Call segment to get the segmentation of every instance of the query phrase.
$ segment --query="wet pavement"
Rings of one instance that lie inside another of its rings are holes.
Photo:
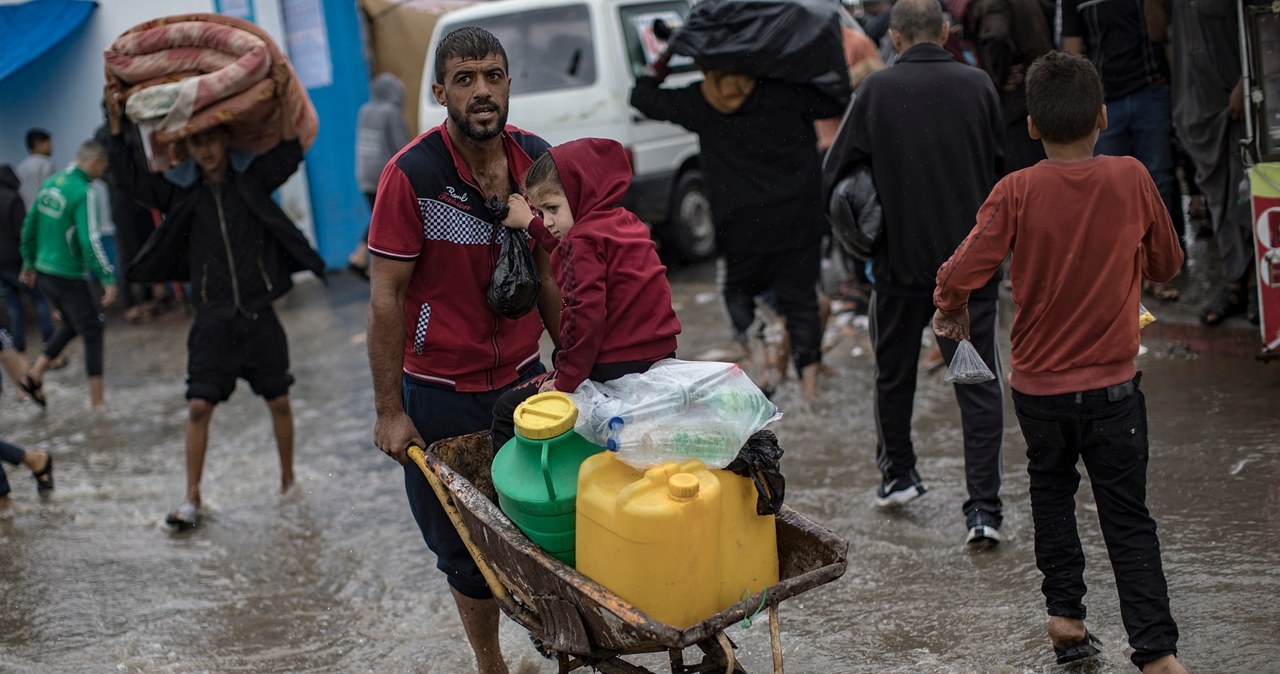
[[[0,673],[91,672],[467,672],[472,665],[452,603],[405,505],[400,469],[371,446],[372,398],[364,345],[366,285],[340,274],[326,287],[307,281],[277,305],[291,337],[298,487],[282,497],[267,409],[244,385],[214,416],[205,480],[206,520],[196,531],[172,535],[160,520],[182,497],[186,317],[174,311],[140,327],[113,320],[107,329],[107,413],[89,413],[78,347],[70,368],[47,375],[48,412],[15,402],[10,381],[0,400],[0,437],[56,456],[57,490],[41,501],[24,469],[9,469],[14,505],[0,514]],[[814,409],[800,409],[794,378],[776,396],[786,416],[774,426],[785,449],[788,503],[850,541],[848,571],[842,579],[783,603],[781,614],[787,672],[1131,672],[1110,569],[1087,490],[1080,497],[1081,532],[1088,560],[1090,627],[1107,645],[1096,663],[1070,671],[1052,664],[1033,554],[1023,443],[1010,407],[1006,407],[1003,546],[978,555],[964,550],[963,473],[956,404],[940,370],[922,378],[915,416],[916,443],[929,494],[896,513],[878,512],[869,501],[878,479],[873,460],[872,367],[865,330],[856,321],[832,329],[827,359],[840,373],[823,381],[823,399]],[[1200,672],[1276,672],[1280,646],[1280,364],[1261,365],[1248,354],[1189,348],[1184,342],[1153,342],[1141,362],[1151,418],[1152,453],[1148,501],[1158,523],[1184,662]],[[684,327],[681,357],[724,356],[729,345],[707,264],[672,272],[675,297]],[[501,637],[514,673],[554,672],[517,626],[504,619]],[[729,631],[749,672],[771,671],[766,622]],[[1208,333],[1207,344],[1240,338],[1250,327],[1230,324]],[[1169,324],[1186,324],[1173,306],[1155,311]],[[640,661],[660,671],[665,657]]]

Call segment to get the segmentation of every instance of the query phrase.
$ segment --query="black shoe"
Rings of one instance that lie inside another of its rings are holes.
[[[1002,540],[999,528],[1001,523],[998,515],[982,511],[975,511],[966,516],[968,531],[965,543],[972,549],[987,549],[997,546]]]
[[[886,479],[876,491],[875,500],[875,505],[882,508],[900,506],[905,504],[925,494],[927,490],[916,469],[911,469],[907,474],[896,478]]]

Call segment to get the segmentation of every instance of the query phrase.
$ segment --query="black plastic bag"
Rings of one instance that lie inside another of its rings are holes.
[[[850,94],[849,78],[844,56],[840,26],[835,3],[830,0],[702,0],[694,4],[682,26],[675,29],[668,44],[671,52],[691,57],[704,69],[725,69],[753,77],[775,79],[798,84],[812,84],[831,97],[844,101]]]
[[[744,445],[737,456],[725,469],[742,476],[751,478],[755,484],[758,494],[756,509],[758,515],[777,515],[783,504],[785,489],[785,479],[781,472],[780,461],[784,450],[778,444],[776,436],[772,431],[762,430],[753,434]]]
[[[855,167],[852,172],[837,182],[832,191],[828,204],[828,214],[834,237],[848,253],[862,260],[870,259],[878,252],[883,243],[884,233],[883,213],[869,165],[862,164]]]
[[[499,255],[486,295],[487,303],[492,310],[508,319],[520,318],[533,309],[538,299],[541,283],[538,271],[525,233],[498,225],[497,229],[503,238]],[[505,218],[507,205],[492,199],[487,205],[499,221]]]

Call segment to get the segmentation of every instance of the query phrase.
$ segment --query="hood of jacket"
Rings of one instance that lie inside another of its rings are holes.
[[[0,167],[0,186],[6,187],[15,190],[19,189],[20,182],[16,174],[11,165],[3,163]]]
[[[371,99],[378,102],[386,102],[398,107],[403,105],[405,90],[403,83],[392,73],[382,73],[375,77],[370,86]]]
[[[619,206],[631,183],[632,173],[630,162],[622,145],[614,140],[595,138],[585,138],[564,143],[548,150],[554,162],[576,225],[596,212],[608,210]]]

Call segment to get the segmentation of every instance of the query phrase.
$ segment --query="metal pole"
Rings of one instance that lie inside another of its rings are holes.
[[[1253,158],[1257,156],[1253,122],[1253,105],[1251,68],[1252,64],[1251,47],[1246,19],[1248,8],[1241,2],[1238,6],[1237,19],[1239,34],[1239,45],[1241,61],[1241,71],[1245,130],[1244,135],[1240,142],[1241,159],[1246,168],[1252,167],[1254,163]]]

